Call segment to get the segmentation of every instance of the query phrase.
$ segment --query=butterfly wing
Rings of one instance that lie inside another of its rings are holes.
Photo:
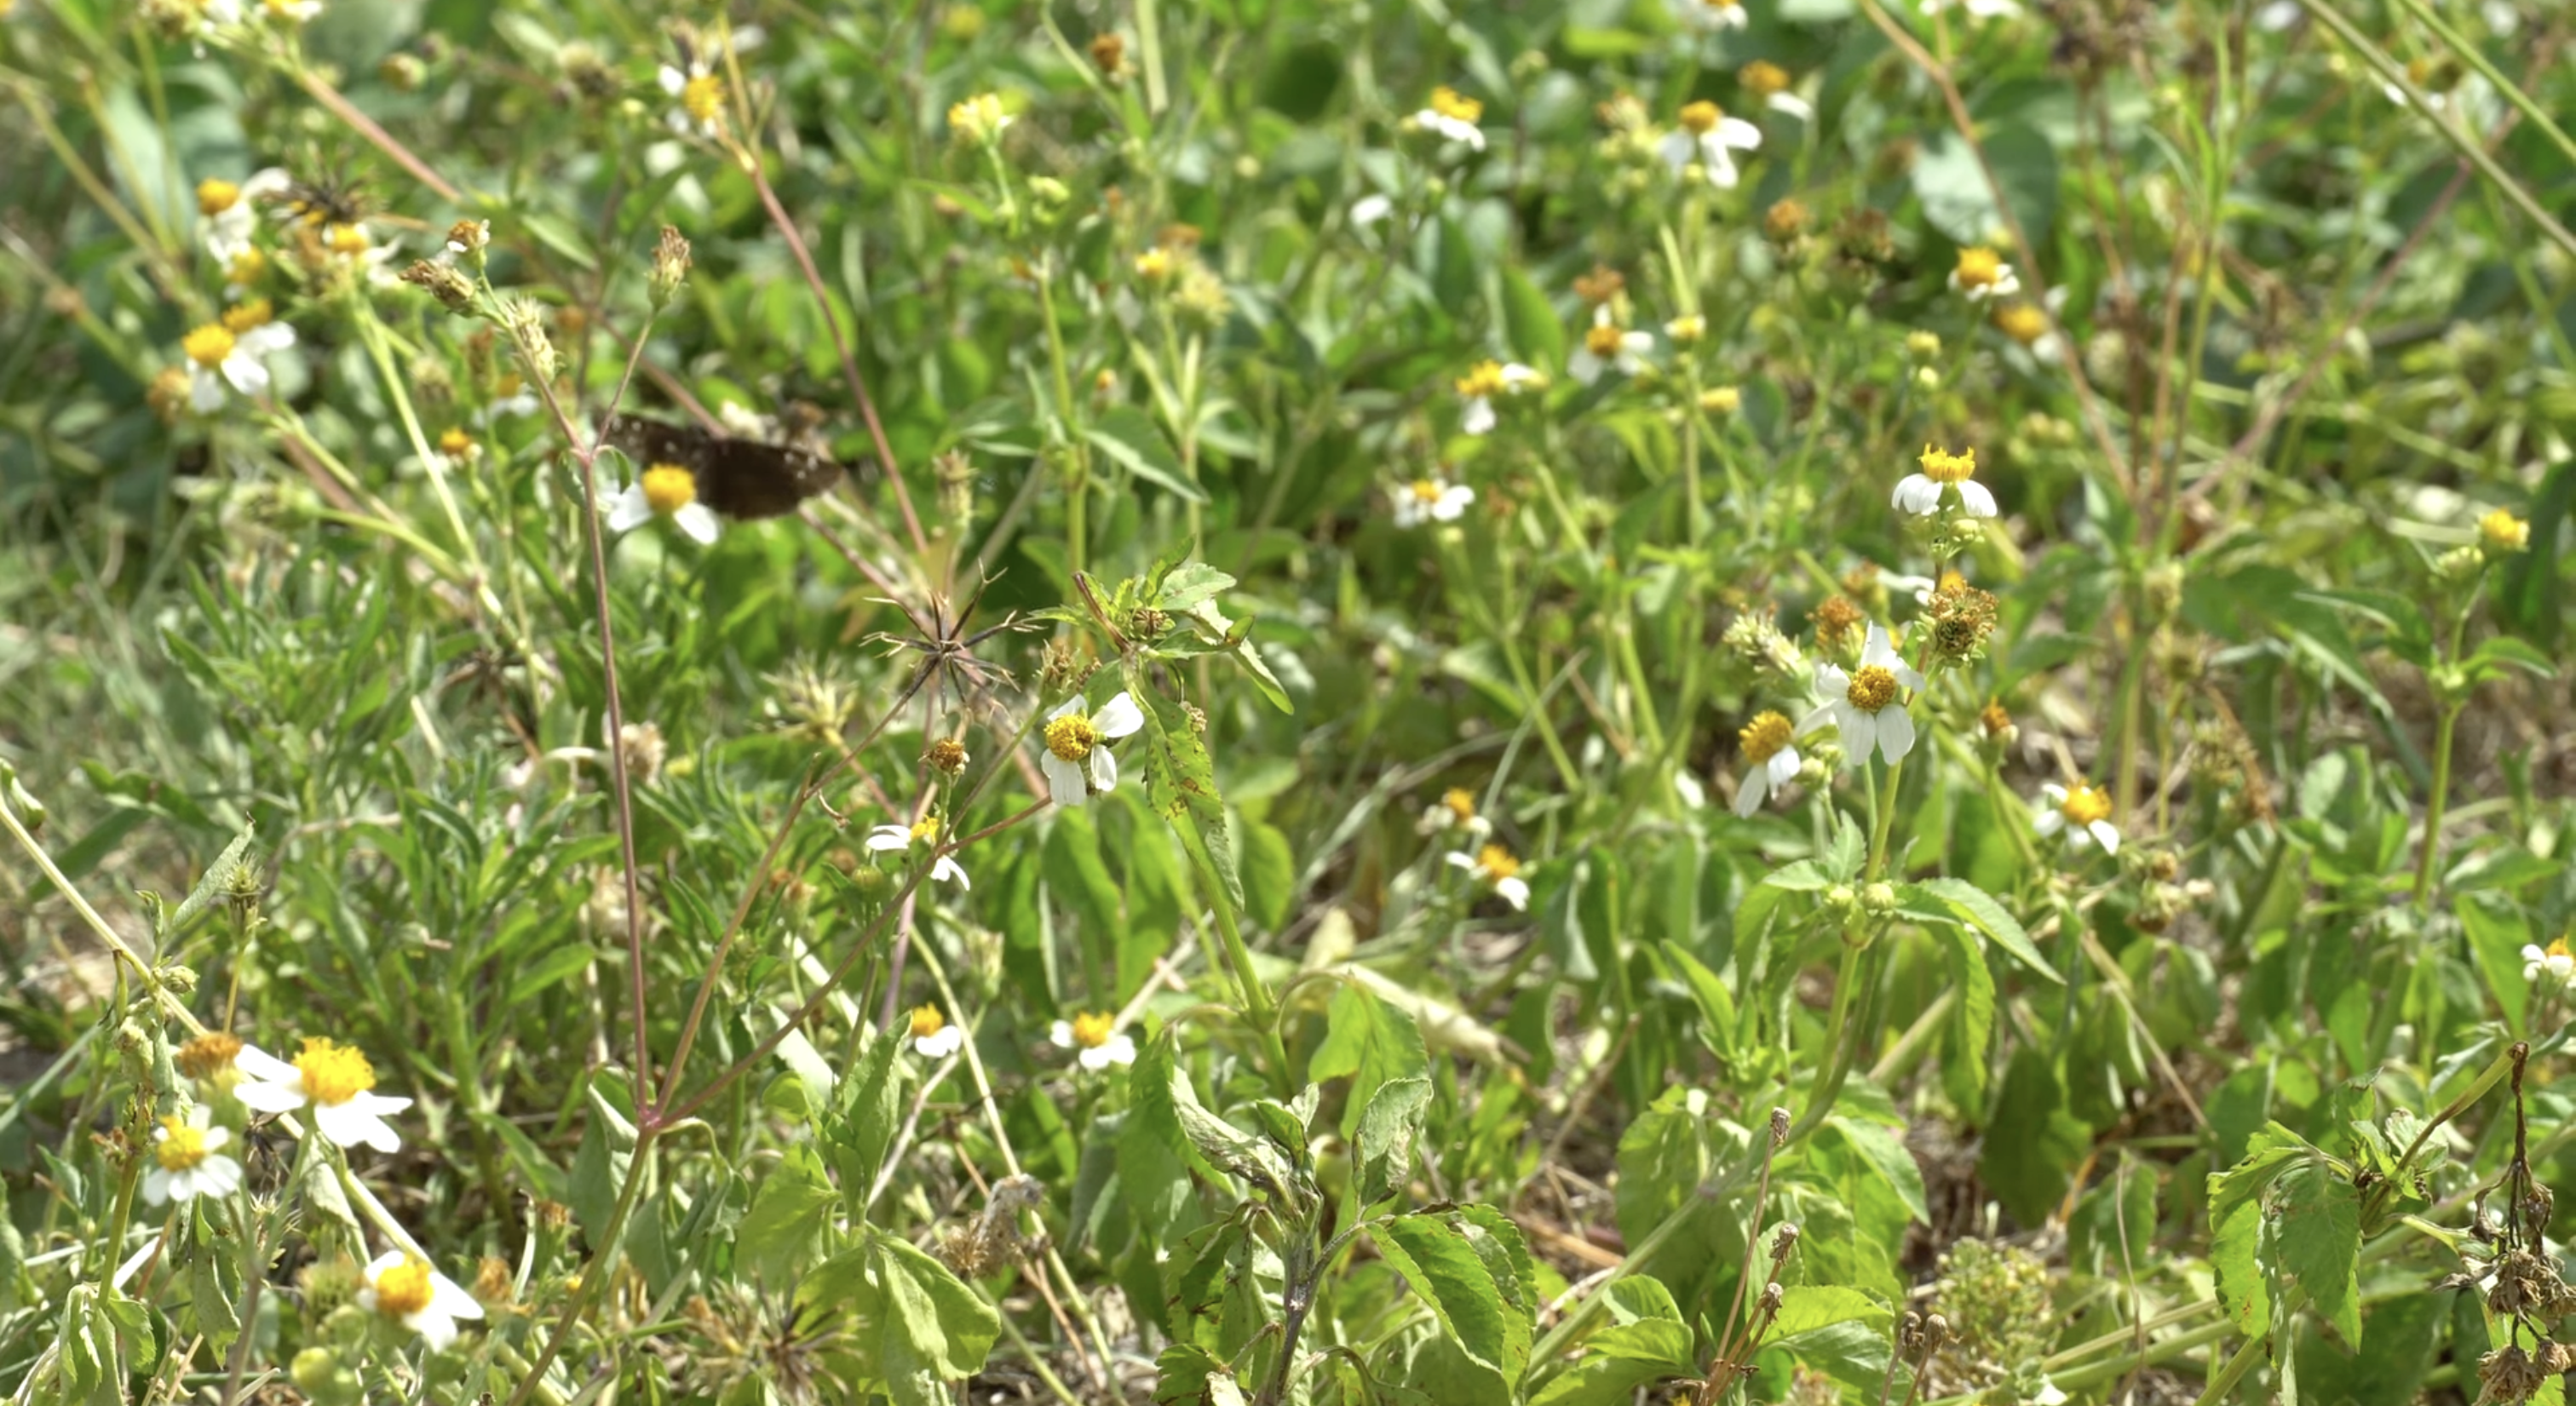
[[[740,520],[782,516],[794,511],[802,501],[830,489],[845,471],[835,460],[806,450],[716,435],[702,428],[621,415],[609,422],[606,441],[643,467],[662,462],[686,467],[695,478],[699,500],[726,517]]]

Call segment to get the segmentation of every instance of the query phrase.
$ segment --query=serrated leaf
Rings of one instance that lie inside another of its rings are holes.
[[[1132,406],[1116,406],[1084,429],[1084,438],[1129,472],[1188,501],[1198,503],[1208,502],[1206,494],[1191,482],[1160,427],[1144,411]]]
[[[2317,1158],[2286,1170],[2275,1185],[2278,1204],[2276,1236],[2280,1267],[2307,1291],[2311,1306],[2340,1333],[2347,1347],[2359,1348],[2361,1335],[2360,1296],[2356,1275],[2360,1243],[2358,1190],[2329,1164]]]
[[[1429,1080],[1415,1076],[1389,1080],[1377,1086],[1356,1120],[1354,1143],[1360,1204],[1365,1207],[1385,1199],[1404,1183],[1432,1092]]]
[[[736,1252],[749,1269],[773,1285],[782,1284],[818,1248],[840,1197],[808,1149],[796,1148],[756,1180],[749,1209],[735,1229]]]
[[[1781,1306],[1770,1331],[1780,1337],[1788,1337],[1845,1322],[1859,1322],[1873,1326],[1887,1323],[1893,1315],[1888,1306],[1861,1290],[1842,1286],[1794,1285],[1784,1288]]]
[[[1428,1070],[1428,1058],[1420,1032],[1409,1014],[1377,999],[1370,990],[1355,982],[1344,982],[1335,992],[1328,1008],[1326,1037],[1309,1062],[1308,1077],[1318,1083],[1348,1075],[1353,1080],[1341,1125],[1344,1136],[1351,1136],[1379,1086],[1389,1081],[1422,1075]]]
[[[800,1284],[796,1302],[804,1307],[847,1306],[861,1360],[897,1406],[949,1406],[953,1385],[981,1370],[1000,1331],[997,1312],[943,1264],[897,1237],[873,1232],[866,1244],[835,1257]]]
[[[1935,896],[1965,920],[2039,976],[2062,986],[2064,980],[2032,942],[2023,926],[1994,897],[1970,882],[1954,878],[1936,878],[1900,887],[1900,893],[1909,886]]]
[[[1246,910],[1241,878],[1234,861],[1224,807],[1204,741],[1185,712],[1142,685],[1142,679],[1130,679],[1130,693],[1144,704],[1148,798],[1156,813],[1169,823],[1199,866],[1222,887],[1224,901],[1238,914]]]
[[[1190,1192],[1189,1142],[1179,1118],[1173,1092],[1177,1074],[1173,1033],[1168,1029],[1149,1042],[1129,1070],[1130,1108],[1118,1130],[1119,1186],[1139,1226],[1157,1240],[1176,1222]]]
[[[1458,1229],[1441,1216],[1427,1214],[1397,1216],[1373,1226],[1371,1232],[1380,1251],[1433,1312],[1447,1338],[1471,1360],[1506,1382],[1517,1372],[1507,1372],[1508,1357],[1504,1299],[1489,1270]]]

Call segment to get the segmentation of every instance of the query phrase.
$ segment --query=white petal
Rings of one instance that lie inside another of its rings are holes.
[[[1916,730],[1908,711],[1903,706],[1891,705],[1878,713],[1879,745],[1885,760],[1892,764],[1904,758],[1913,747],[1916,737]]]
[[[1057,1020],[1050,1026],[1049,1043],[1060,1048],[1071,1048],[1075,1042],[1070,1022]]]
[[[1721,189],[1734,189],[1740,182],[1740,172],[1732,158],[1723,146],[1710,142],[1704,143],[1706,159],[1703,164],[1707,179],[1711,185]]]
[[[1750,122],[1730,116],[1722,118],[1710,136],[1724,146],[1740,150],[1754,150],[1759,148],[1763,140],[1761,130]]]
[[[234,1059],[234,1067],[253,1080],[287,1086],[300,1091],[302,1074],[297,1067],[268,1053],[254,1045],[244,1044]]]
[[[1083,1069],[1097,1072],[1106,1068],[1113,1062],[1108,1046],[1104,1046],[1088,1047],[1081,1050],[1077,1057],[1078,1062]]]
[[[1845,752],[1845,765],[1850,766],[1865,765],[1869,755],[1879,745],[1880,729],[1879,717],[1845,703],[1836,705],[1836,714]]]
[[[1494,886],[1495,892],[1512,906],[1515,910],[1526,911],[1530,892],[1527,883],[1516,876],[1498,879]]]
[[[875,827],[869,831],[863,841],[864,847],[870,852],[881,853],[908,849],[911,843],[911,831],[906,827],[888,824]]]
[[[389,1250],[374,1258],[364,1267],[363,1274],[371,1288],[385,1272],[404,1263],[408,1257],[402,1250]]]
[[[1453,851],[1445,854],[1444,859],[1449,866],[1474,872],[1479,866],[1475,857],[1466,853]]]
[[[2548,955],[2543,948],[2535,944],[2525,944],[2520,951],[2520,957],[2527,963],[2540,963],[2545,961]]]
[[[1735,814],[1741,819],[1750,819],[1758,812],[1767,797],[1770,784],[1766,766],[1758,765],[1747,769],[1739,786],[1733,808]]]
[[[2044,837],[2056,836],[2065,827],[2065,821],[2061,812],[2053,808],[2047,808],[2036,812],[2033,823],[2035,832]]]
[[[1941,485],[1922,474],[1918,473],[1905,477],[1897,486],[1891,498],[1892,506],[1913,515],[1930,515],[1937,511]]]
[[[1465,406],[1461,424],[1462,431],[1471,435],[1481,435],[1491,432],[1497,421],[1497,416],[1488,399],[1482,396],[1469,399]]]
[[[1046,720],[1051,721],[1080,711],[1084,705],[1084,700],[1079,694],[1066,699],[1046,714]]]
[[[1796,776],[1802,764],[1802,760],[1794,746],[1784,746],[1765,763],[1770,786],[1775,789],[1789,784]]]
[[[1805,120],[1813,120],[1815,110],[1806,100],[1792,93],[1783,91],[1772,95],[1765,102],[1770,109]]]
[[[1568,372],[1572,379],[1585,386],[1590,386],[1596,382],[1604,369],[1604,364],[1587,346],[1576,350],[1569,359]]]
[[[1430,510],[1432,518],[1446,522],[1459,520],[1466,507],[1474,501],[1476,495],[1474,488],[1463,485],[1453,485],[1443,491]]]
[[[199,1191],[204,1194],[229,1196],[239,1189],[243,1178],[243,1167],[236,1159],[223,1156],[211,1156],[197,1168]]]
[[[1093,718],[1094,726],[1101,736],[1113,739],[1126,737],[1140,730],[1145,722],[1142,712],[1129,693],[1122,691],[1105,704]]]
[[[1689,132],[1677,130],[1666,135],[1658,144],[1657,152],[1677,176],[1698,156],[1698,142]]]
[[[143,1186],[144,1194],[150,1203],[156,1205],[163,1204],[170,1199],[174,1174],[164,1169],[156,1167],[147,1172]]]
[[[430,1308],[458,1319],[480,1319],[484,1317],[483,1309],[472,1294],[454,1281],[433,1270],[431,1276],[432,1297]]]
[[[2106,853],[2116,854],[2120,843],[2120,835],[2116,828],[2107,820],[2095,820],[2087,827],[2095,840],[2100,844]]]
[[[295,1111],[305,1106],[307,1100],[300,1088],[300,1075],[296,1075],[298,1082],[294,1085],[246,1080],[235,1087],[235,1096],[244,1106],[257,1112],[279,1114]]]
[[[607,504],[608,524],[612,532],[625,533],[650,522],[654,515],[640,482],[625,489]]]
[[[1116,759],[1113,753],[1105,747],[1095,747],[1089,756],[1089,772],[1092,785],[1097,791],[1105,793],[1114,789],[1118,775]]]
[[[703,545],[714,545],[720,532],[720,523],[714,511],[701,502],[691,502],[681,507],[673,516],[674,523],[687,535]]]
[[[657,74],[657,81],[662,90],[668,95],[677,96],[684,92],[688,79],[675,67],[667,64],[660,67]]]
[[[211,413],[221,408],[225,399],[222,380],[213,372],[202,366],[191,366],[191,408],[200,413]]]
[[[227,1145],[231,1136],[229,1130],[210,1126],[210,1109],[200,1105],[191,1121],[193,1125],[204,1131],[201,1145],[207,1152],[213,1152]]]
[[[1373,194],[1362,198],[1353,204],[1350,211],[1351,224],[1360,227],[1365,227],[1384,219],[1391,213],[1393,207],[1390,199],[1383,194]]]
[[[418,1332],[432,1351],[443,1351],[457,1340],[458,1332],[453,1319],[432,1305],[406,1316],[403,1320],[406,1326]]]
[[[1991,519],[1998,516],[1999,510],[1996,500],[1987,488],[1971,479],[1962,481],[1957,485],[1967,512],[1971,515],[1980,518]]]
[[[1123,1033],[1115,1033],[1097,1051],[1106,1065],[1132,1065],[1136,1055],[1136,1047],[1131,1037]]]
[[[953,882],[962,890],[972,890],[967,873],[951,856],[942,855],[933,863],[932,878],[937,881]]]
[[[316,1129],[329,1141],[344,1148],[365,1145],[386,1153],[398,1152],[400,1144],[399,1136],[375,1111],[354,1099],[339,1105],[314,1104],[313,1119]]]
[[[1065,761],[1049,751],[1041,755],[1041,768],[1049,784],[1051,797],[1058,806],[1079,807],[1086,802],[1088,794],[1086,776],[1078,764]]]
[[[1828,703],[1817,707],[1798,723],[1794,734],[1802,737],[1811,735],[1829,726],[1838,725],[1839,721],[1832,704]]]

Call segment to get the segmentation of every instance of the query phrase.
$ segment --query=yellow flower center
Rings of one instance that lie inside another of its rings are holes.
[[[695,501],[697,493],[693,474],[687,468],[667,463],[657,463],[648,467],[641,476],[641,483],[647,504],[655,514],[668,517]]]
[[[1711,101],[1699,100],[1687,104],[1681,108],[1678,116],[1681,126],[1695,135],[1704,135],[1715,129],[1723,115],[1719,107]]]
[[[1471,824],[1476,818],[1476,807],[1473,795],[1464,788],[1451,788],[1443,794],[1442,803],[1452,815],[1454,823],[1462,827]]]
[[[1936,585],[1936,593],[1945,594],[1953,594],[1967,589],[1968,584],[1963,575],[1953,569],[1942,573]]]
[[[389,1318],[402,1319],[426,1309],[434,1297],[429,1264],[417,1257],[407,1255],[402,1262],[383,1271],[374,1284],[378,1311]]]
[[[255,248],[241,250],[227,267],[226,277],[228,282],[236,286],[246,287],[258,281],[268,268],[268,259],[265,253]]]
[[[1973,447],[1958,456],[1928,444],[1917,461],[1924,476],[1936,482],[1945,484],[1962,482],[1974,476],[1975,464]]]
[[[2105,790],[2080,781],[2069,788],[2059,808],[2061,814],[2069,824],[2080,827],[2110,818],[2113,813],[2113,802]]]
[[[472,437],[460,428],[451,427],[442,434],[439,441],[439,451],[451,458],[463,457],[473,449]]]
[[[2013,726],[2010,713],[1999,700],[1991,700],[1981,711],[1979,716],[1980,724],[1987,735],[1994,736]]]
[[[211,1154],[207,1145],[207,1130],[199,1128],[174,1115],[160,1119],[165,1135],[156,1146],[155,1155],[161,1169],[172,1172],[180,1172],[196,1167]]]
[[[2566,937],[2562,936],[2554,940],[2545,951],[2545,955],[2552,957],[2576,956],[2576,952],[2572,954]]]
[[[703,74],[688,79],[683,88],[680,99],[682,107],[693,120],[703,125],[712,125],[720,113],[724,99],[723,79],[711,74]]]
[[[1476,861],[1476,869],[1487,882],[1497,884],[1518,875],[1521,867],[1520,861],[1500,844],[1486,844],[1479,851]]]
[[[1694,344],[1703,339],[1706,333],[1706,323],[1704,317],[1696,314],[1686,314],[1672,320],[1666,327],[1667,334],[1675,344],[1687,345]]]
[[[1964,288],[1980,288],[1993,286],[2001,279],[2003,263],[1999,252],[1981,247],[1972,247],[1959,251],[1955,275],[1958,284]]]
[[[354,1048],[337,1044],[324,1037],[307,1038],[293,1063],[302,1077],[303,1092],[316,1103],[327,1106],[343,1104],[375,1087],[376,1075],[365,1055]]]
[[[1436,504],[1443,496],[1446,490],[1444,484],[1438,480],[1429,478],[1418,478],[1411,483],[1408,490],[1416,501],[1426,504]]]
[[[1043,731],[1044,743],[1052,755],[1066,762],[1079,763],[1087,759],[1101,740],[1098,729],[1086,713],[1073,712],[1049,721]]]
[[[2492,548],[2511,551],[2521,551],[2527,549],[2530,533],[2530,524],[2507,510],[2499,508],[2488,513],[2481,518],[2479,525],[2480,536],[2486,545]]]
[[[231,355],[236,343],[235,333],[219,323],[210,323],[194,329],[183,338],[182,349],[188,359],[209,370],[217,368]]]
[[[1993,319],[1995,326],[2021,345],[2029,347],[2048,332],[2048,317],[2038,308],[2025,303],[1997,310]]]
[[[295,19],[300,0],[264,0],[264,8],[273,18],[284,19]]]
[[[1756,97],[1765,99],[1786,91],[1791,85],[1790,76],[1784,69],[1767,61],[1758,60],[1746,65],[1739,74],[1739,80],[1744,88]]]
[[[1137,256],[1134,262],[1134,269],[1139,278],[1148,281],[1159,281],[1169,276],[1173,267],[1173,258],[1169,251],[1154,247]]]
[[[912,843],[928,843],[935,842],[940,832],[940,822],[937,816],[931,815],[924,818],[910,827],[909,834]]]
[[[1597,357],[1606,358],[1616,355],[1623,347],[1624,329],[1612,324],[1602,323],[1589,328],[1585,335],[1585,348]]]
[[[1456,379],[1455,384],[1456,393],[1464,398],[1484,398],[1499,394],[1504,388],[1501,365],[1497,362],[1489,360],[1475,365],[1466,376]]]
[[[1473,124],[1480,119],[1483,108],[1482,101],[1463,96],[1446,85],[1434,88],[1429,100],[1431,109],[1442,117]]]
[[[1859,668],[1851,677],[1847,690],[1847,699],[1854,706],[1866,712],[1875,714],[1893,701],[1898,690],[1898,682],[1892,671],[1882,666],[1870,665]]]
[[[210,1032],[188,1041],[176,1052],[175,1061],[180,1072],[196,1079],[207,1079],[230,1068],[244,1043],[237,1037],[223,1032]]]
[[[914,1009],[910,1014],[910,1032],[914,1039],[928,1038],[937,1035],[947,1024],[941,1012],[933,1005],[926,1004]]]
[[[364,254],[370,248],[370,239],[363,228],[352,223],[331,226],[326,233],[326,243],[330,250],[336,253],[352,257]]]
[[[240,188],[235,182],[211,178],[200,182],[196,192],[201,214],[211,217],[221,214],[233,207],[240,200]]]
[[[502,399],[509,399],[519,394],[524,384],[522,377],[515,373],[506,373],[497,378],[495,385],[496,395]]]
[[[225,328],[236,336],[273,321],[273,307],[266,298],[254,298],[235,305],[224,312],[221,319]]]
[[[997,93],[985,93],[972,96],[951,106],[948,115],[950,125],[973,139],[982,140],[998,131],[1004,118],[1003,106]]]
[[[1767,762],[1791,744],[1794,734],[1793,724],[1786,716],[1776,711],[1765,711],[1756,715],[1739,733],[1741,750],[1746,762],[1757,765]]]
[[[1114,1015],[1104,1012],[1076,1013],[1070,1024],[1075,1043],[1083,1048],[1098,1048],[1106,1044],[1114,1033]]]

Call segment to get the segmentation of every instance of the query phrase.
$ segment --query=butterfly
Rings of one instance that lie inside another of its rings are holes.
[[[661,463],[685,468],[695,480],[696,498],[727,518],[756,519],[783,516],[796,510],[803,500],[831,489],[847,471],[836,460],[807,448],[728,436],[694,425],[677,425],[621,413],[609,421],[604,442],[625,454],[640,469]]]

